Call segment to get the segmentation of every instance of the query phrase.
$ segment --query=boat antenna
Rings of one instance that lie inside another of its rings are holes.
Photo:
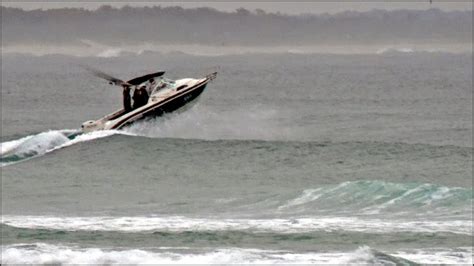
[[[111,85],[123,86],[121,85],[130,85],[129,83],[117,78],[110,75],[106,73],[91,67],[86,65],[79,65],[90,72],[95,76],[106,80],[110,82],[108,83]]]

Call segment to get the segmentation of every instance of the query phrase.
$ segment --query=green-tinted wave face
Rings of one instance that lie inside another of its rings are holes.
[[[3,165],[20,161],[34,156],[39,154],[36,152],[26,152],[28,153],[23,153],[20,155],[15,154],[3,157],[0,158],[0,163]]]
[[[68,215],[81,216],[93,214],[120,215],[174,215],[243,217],[260,218],[323,215],[407,217],[414,216],[441,217],[454,216],[464,219],[471,219],[472,189],[472,173],[469,168],[472,162],[472,149],[464,147],[393,143],[365,142],[305,142],[242,140],[222,140],[212,141],[189,139],[170,139],[141,137],[124,132],[104,131],[79,136],[72,140],[60,135],[67,140],[60,148],[27,161],[2,167],[4,212],[10,214],[16,214],[16,209],[30,215],[46,213],[64,212]],[[61,184],[61,189],[52,191],[51,184]]]
[[[465,188],[440,186],[432,184],[408,183],[394,183],[374,180],[372,181],[364,181],[344,182],[340,184],[323,186],[318,188],[304,190],[299,197],[289,200],[277,209],[286,213],[306,213],[312,210],[319,213],[341,213],[364,215],[378,214],[389,215],[397,215],[444,216],[448,215],[469,216],[473,200],[473,189]]]
[[[2,53],[2,139],[0,156],[2,185],[2,264],[77,264],[212,263],[389,264],[431,263],[472,265],[472,154],[472,53],[451,54],[435,52],[419,53],[418,48],[401,43],[396,47],[373,47],[369,49],[408,49],[403,52],[351,55],[275,53],[265,54],[240,54],[212,57],[170,53],[145,52],[136,55],[117,52],[114,58],[76,57],[58,55],[38,56]],[[74,64],[91,66],[124,78],[149,73],[158,67],[168,69],[171,77],[200,77],[218,64],[218,76],[190,110],[140,122],[118,131],[83,134],[74,138],[62,129],[79,127],[84,121],[98,118],[121,106],[123,95]],[[102,56],[116,48],[87,43],[84,48]],[[239,12],[227,14],[235,18],[245,16],[244,23],[256,16]],[[431,9],[427,14],[429,19],[439,18],[439,10]],[[357,21],[359,15],[348,12],[339,16]],[[199,9],[194,11],[212,18],[212,11]],[[385,11],[375,11],[370,16],[384,16]],[[101,8],[99,13],[106,16],[110,8]],[[11,10],[16,21],[21,10]],[[275,14],[258,15],[272,20]],[[398,260],[395,255],[410,261]]]

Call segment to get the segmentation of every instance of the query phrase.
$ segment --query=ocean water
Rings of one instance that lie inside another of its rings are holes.
[[[295,54],[289,53],[201,56],[173,53],[114,54],[109,57],[97,56],[2,54],[2,133],[1,137],[2,211],[2,264],[35,263],[55,264],[78,263],[332,263],[408,264],[427,263],[471,264],[473,260],[472,187],[472,53],[419,52],[401,50],[369,54]],[[198,77],[213,71],[220,73],[189,110],[139,122],[122,130],[79,134],[78,129],[83,121],[95,119],[120,107],[122,91],[92,77],[79,65],[88,65],[127,79],[147,71],[166,70],[169,78]]]

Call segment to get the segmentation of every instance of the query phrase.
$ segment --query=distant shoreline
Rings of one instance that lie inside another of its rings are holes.
[[[112,46],[95,43],[88,45],[12,45],[2,46],[2,55],[15,54],[25,54],[39,56],[56,54],[83,57],[101,57],[105,58],[132,55],[137,56],[150,53],[183,54],[197,56],[218,56],[248,54],[331,54],[342,55],[375,54],[384,54],[397,53],[401,54],[422,53],[451,53],[455,54],[472,53],[472,43],[444,44],[440,43],[420,44],[404,44],[354,45],[317,45],[295,46],[218,46],[191,44],[189,45],[151,44]]]

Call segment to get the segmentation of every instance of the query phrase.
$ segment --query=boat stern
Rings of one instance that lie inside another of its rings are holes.
[[[103,130],[104,129],[104,125],[102,124],[100,120],[96,121],[92,120],[90,120],[85,122],[81,125],[81,129],[83,133],[86,133],[99,130]]]

